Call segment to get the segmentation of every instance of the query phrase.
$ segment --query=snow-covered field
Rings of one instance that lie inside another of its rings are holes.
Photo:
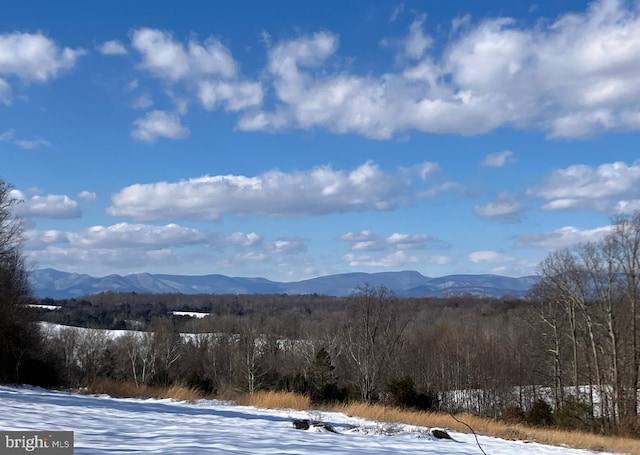
[[[267,410],[240,406],[224,402],[203,400],[193,404],[171,400],[115,399],[103,396],[78,395],[33,388],[17,388],[0,386],[0,428],[7,431],[18,430],[51,431],[73,430],[75,439],[75,454],[241,454],[340,454],[344,455],[403,454],[482,454],[473,436],[449,431],[454,440],[435,439],[426,428],[395,424],[379,423],[348,417],[343,414],[281,410]],[[480,436],[479,441],[485,452],[492,455],[551,455],[556,454],[585,455],[593,452],[546,446],[533,443],[508,441]],[[293,428],[293,419],[308,419],[325,422],[334,427],[338,434],[319,429],[299,430]]]

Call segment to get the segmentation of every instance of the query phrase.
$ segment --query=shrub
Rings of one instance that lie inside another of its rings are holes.
[[[622,436],[629,437],[640,438],[640,416],[631,416],[621,419],[616,429],[616,433]]]
[[[564,401],[562,405],[555,414],[555,424],[563,429],[588,431],[593,428],[593,421],[591,409],[591,406],[586,403],[582,402],[572,395],[569,395]]]
[[[207,395],[213,395],[217,392],[214,383],[214,382],[211,378],[205,377],[197,373],[192,373],[188,379],[186,384],[188,388],[198,390]]]
[[[542,399],[538,398],[534,402],[531,408],[527,414],[525,418],[526,422],[530,425],[537,426],[550,426],[554,424],[554,418],[553,411],[551,407],[547,402]]]
[[[507,423],[513,424],[517,424],[525,422],[525,413],[519,405],[515,404],[509,404],[504,410],[502,416],[502,420]]]
[[[409,376],[405,376],[405,377],[392,381],[388,384],[387,389],[391,396],[391,404],[397,406],[408,407],[420,410],[433,410],[438,408],[438,399],[436,394],[430,393],[420,393],[416,392],[413,379]]]

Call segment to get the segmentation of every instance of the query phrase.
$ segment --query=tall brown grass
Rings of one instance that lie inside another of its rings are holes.
[[[632,438],[605,436],[589,433],[565,431],[556,429],[533,427],[520,424],[511,424],[466,414],[457,414],[456,418],[470,426],[479,435],[486,435],[511,440],[518,440],[597,451],[605,451],[633,455],[640,455],[640,440]],[[448,413],[415,411],[375,404],[355,402],[347,404],[336,404],[332,406],[323,407],[323,410],[345,413],[347,415],[382,422],[411,424],[416,426],[444,428],[465,433],[470,433],[468,426],[458,422]],[[251,395],[243,395],[236,401],[241,404],[265,408],[279,408],[303,410],[312,409],[308,398],[287,392],[262,392]]]
[[[92,382],[88,388],[88,392],[94,394],[106,394],[113,397],[157,398],[158,399],[172,399],[192,402],[201,399],[206,397],[200,390],[179,385],[174,385],[166,387],[155,387],[147,385],[141,385],[137,386],[133,383],[129,382],[121,382],[101,379]]]
[[[260,391],[253,394],[245,394],[241,395],[235,400],[238,404],[270,409],[283,409],[306,410],[311,409],[312,405],[309,397],[291,392]]]

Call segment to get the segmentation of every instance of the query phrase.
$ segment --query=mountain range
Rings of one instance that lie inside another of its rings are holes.
[[[279,282],[261,278],[233,277],[217,274],[197,276],[141,273],[123,276],[114,274],[102,277],[93,277],[85,274],[71,273],[50,269],[39,269],[31,272],[30,278],[35,297],[70,298],[104,292],[172,293],[195,294],[201,293],[222,294],[318,294],[338,296],[346,296],[365,283],[375,287],[383,285],[400,297],[424,297],[431,296],[442,297],[467,294],[496,297],[509,296],[522,297],[539,278],[535,276],[511,277],[495,275],[451,275],[434,278],[425,276],[415,271],[368,273],[349,273],[330,275],[294,282]]]

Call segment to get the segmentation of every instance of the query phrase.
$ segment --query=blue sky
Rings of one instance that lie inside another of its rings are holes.
[[[99,276],[140,272],[256,276],[286,281],[342,272],[416,270],[428,276],[462,273],[531,274],[549,251],[603,238],[613,215],[640,210],[640,2],[606,0],[586,2],[563,0],[538,4],[508,1],[378,1],[268,2],[243,0],[231,2],[149,2],[22,1],[5,4],[0,22],[0,178],[12,184],[26,228],[25,251],[33,268],[49,267]]]

